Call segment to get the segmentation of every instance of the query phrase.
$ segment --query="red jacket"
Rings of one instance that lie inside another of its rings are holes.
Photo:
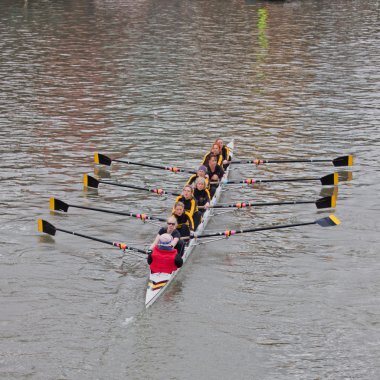
[[[150,269],[153,274],[158,272],[165,273],[171,273],[177,269],[175,262],[175,258],[177,254],[177,250],[173,248],[174,249],[168,250],[162,250],[157,246],[155,246],[151,255],[151,260]]]

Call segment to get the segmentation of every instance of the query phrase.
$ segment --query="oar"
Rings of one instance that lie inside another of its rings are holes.
[[[142,163],[126,160],[112,159],[109,157],[100,153],[96,152],[94,155],[94,161],[96,164],[100,164],[104,165],[109,166],[113,163],[111,162],[117,162],[127,164],[140,166],[153,168],[171,171],[175,173],[181,172],[195,174],[196,172],[192,170],[182,168],[157,165]]]
[[[260,203],[250,202],[240,202],[229,204],[220,204],[208,207],[211,208],[238,208],[269,206],[286,205],[309,204],[315,204],[318,209],[329,208],[336,208],[336,196],[328,196],[319,199],[315,201],[306,201],[301,200],[297,201],[273,202],[264,202]],[[198,208],[206,208],[202,206],[198,206]]]
[[[286,160],[288,159],[280,160],[266,160],[262,159],[244,160],[246,159],[238,160],[232,160],[231,162],[234,164],[253,164],[257,165],[274,163],[278,164],[285,163],[313,163],[330,162],[336,167],[349,166],[353,166],[353,155],[344,156],[338,157],[332,160],[330,159],[300,159]]]
[[[145,254],[149,253],[144,250],[127,245],[126,243],[114,242],[109,241],[90,236],[75,232],[59,228],[57,228],[50,223],[44,220],[40,219],[38,221],[38,232],[45,233],[54,236],[57,230],[58,231],[96,241],[116,247],[117,247],[123,250],[128,250]]]
[[[224,236],[227,238],[233,235],[245,233],[263,231],[268,230],[281,229],[302,226],[311,225],[316,224],[322,227],[328,227],[338,225],[342,222],[334,215],[329,215],[331,216],[326,217],[310,222],[290,224],[278,225],[263,227],[254,228],[241,230],[229,230],[196,236],[195,234],[194,238],[202,238],[218,236]]]
[[[146,191],[160,195],[164,195],[164,194],[176,196],[180,195],[179,193],[169,192],[159,188],[152,188],[141,187],[133,185],[122,184],[115,182],[108,181],[98,180],[93,177],[86,174],[85,174],[83,178],[83,182],[85,187],[98,188],[99,184],[103,184],[122,187],[140,190]]]
[[[320,178],[314,177],[304,177],[296,178],[274,179],[256,179],[250,178],[238,180],[221,180],[222,183],[227,184],[241,184],[239,183],[246,184],[264,183],[287,182],[293,182],[314,181],[319,180],[322,185],[337,185],[339,182],[339,177],[338,173],[333,173]],[[216,184],[218,182],[209,182],[212,184]]]
[[[166,219],[157,217],[150,216],[144,213],[135,213],[124,211],[126,212],[112,210],[108,209],[96,208],[89,207],[66,203],[58,199],[54,198],[50,198],[50,210],[55,211],[59,211],[68,212],[69,207],[88,210],[121,215],[133,217],[140,219],[143,221],[149,220],[166,221]]]

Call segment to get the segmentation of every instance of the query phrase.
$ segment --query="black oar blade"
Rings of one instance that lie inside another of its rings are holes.
[[[352,166],[353,164],[353,155],[348,155],[346,156],[342,156],[337,158],[332,161],[334,166],[337,167],[348,166]]]
[[[94,160],[95,164],[99,164],[103,165],[110,166],[112,162],[112,159],[107,156],[104,155],[97,152],[94,155]]]
[[[333,215],[329,215],[329,216],[315,221],[315,223],[322,227],[328,227],[338,225],[341,223],[339,219],[335,216]]]
[[[66,203],[58,199],[52,197],[51,199],[50,197],[50,210],[53,211],[60,211],[67,212],[69,207],[70,206]]]
[[[338,173],[333,173],[328,175],[327,175],[319,179],[321,180],[322,185],[337,185],[339,182],[339,178]]]
[[[85,187],[98,188],[100,182],[93,177],[86,174],[83,177],[84,188]]]
[[[335,208],[336,206],[336,197],[334,196],[330,196],[322,198],[321,198],[316,201],[316,206],[318,209],[329,208]]]
[[[39,219],[38,222],[38,230],[39,232],[48,234],[54,236],[56,233],[56,229],[53,225],[46,221],[41,219]]]

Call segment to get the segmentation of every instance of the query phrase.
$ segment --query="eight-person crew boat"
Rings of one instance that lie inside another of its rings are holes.
[[[179,268],[169,273],[161,272],[163,273],[150,273],[146,294],[145,304],[147,308],[153,304],[164,292],[168,287],[168,286],[173,280],[180,269]],[[194,232],[196,236],[200,236],[203,232],[210,219],[214,214],[214,209],[211,207],[216,205],[220,197],[223,184],[221,183],[220,185],[215,187],[214,194],[209,203],[210,207],[204,212],[200,223]],[[183,263],[185,263],[188,257],[189,257],[196,245],[196,240],[191,238],[185,249],[183,256],[182,254]],[[233,141],[227,145],[232,153],[233,149],[234,143]],[[224,174],[224,178],[228,178],[229,171],[230,167],[229,166]]]
[[[144,221],[151,220],[166,221],[166,226],[160,229],[154,241],[148,250],[134,247],[124,243],[107,240],[98,237],[86,235],[77,231],[72,231],[56,227],[42,219],[38,219],[38,231],[54,236],[58,231],[102,243],[138,254],[148,254],[148,262],[150,266],[150,272],[145,303],[147,307],[151,306],[167,288],[191,253],[196,245],[197,239],[219,236],[229,237],[237,234],[311,225],[326,227],[340,224],[340,220],[333,215],[313,221],[252,228],[241,230],[225,230],[208,234],[203,232],[209,220],[214,214],[214,210],[219,208],[232,207],[238,208],[288,204],[296,204],[315,203],[318,208],[335,208],[336,203],[335,196],[327,197],[315,201],[269,202],[262,203],[248,202],[240,202],[228,205],[217,204],[223,187],[228,183],[227,179],[230,169],[230,163],[243,161],[233,161],[233,140],[226,148],[228,160],[225,171],[217,162],[218,157],[213,154],[209,155],[207,171],[213,182],[212,196],[211,198],[207,187],[205,171],[203,165],[199,169],[193,187],[186,185],[175,204],[171,215],[166,219],[150,216],[144,213],[137,213],[97,208],[80,205],[69,204],[56,199],[50,199],[50,206],[53,211],[60,211],[67,212],[69,207],[136,217]],[[148,191],[158,194],[165,194],[178,196],[179,194],[162,190],[98,180],[86,175],[84,179],[84,186],[98,188],[99,183]],[[332,160],[328,159],[320,159],[314,160],[306,159],[293,160],[290,162],[326,162],[330,161],[336,166],[352,166],[353,160],[351,155]],[[326,177],[334,176],[334,181],[321,179],[322,185],[335,185],[339,174],[335,173]],[[198,207],[203,212],[194,231],[193,218]],[[316,180],[309,178],[287,179],[287,181],[297,181]],[[267,160],[266,163],[288,162],[288,160]],[[220,146],[220,151],[223,151],[223,142],[218,139],[217,141]],[[186,171],[193,175],[194,171],[179,169],[175,171]],[[166,167],[154,165],[154,167],[167,170]],[[285,181],[278,179],[264,182],[272,182]],[[106,164],[110,164],[112,160],[107,157]],[[240,181],[231,181],[231,183],[244,183]],[[96,163],[105,164],[98,159]],[[221,164],[226,164],[224,159]],[[101,154],[95,154],[99,158]]]

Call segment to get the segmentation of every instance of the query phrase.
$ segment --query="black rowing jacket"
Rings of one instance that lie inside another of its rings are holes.
[[[203,206],[210,201],[211,198],[210,193],[208,189],[198,190],[196,187],[194,190],[194,198],[195,198],[197,202],[197,206]]]
[[[189,199],[185,199],[183,196],[178,196],[175,201],[176,202],[181,202],[184,204],[185,208],[185,212],[186,212],[192,216],[197,210],[198,212],[196,201],[194,198]]]

